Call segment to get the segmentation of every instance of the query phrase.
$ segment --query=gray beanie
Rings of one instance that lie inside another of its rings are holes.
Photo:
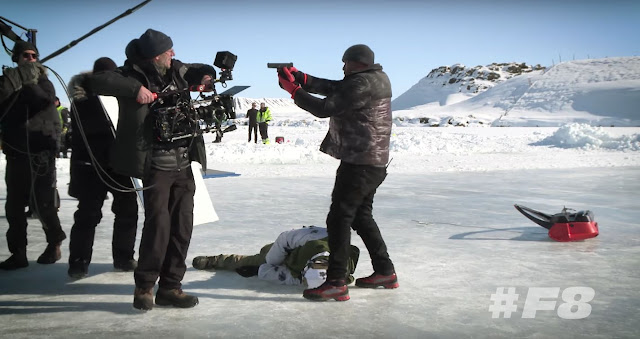
[[[342,60],[343,62],[350,61],[360,62],[361,63],[369,66],[374,64],[374,52],[367,46],[363,44],[358,44],[350,47],[346,50],[343,56]]]
[[[12,53],[12,58],[11,58],[13,62],[18,62],[18,58],[19,58],[21,54],[28,50],[32,50],[36,52],[37,55],[39,53],[36,47],[30,42],[21,40],[16,42],[13,48]]]
[[[152,29],[148,29],[145,33],[141,35],[137,42],[138,46],[138,51],[141,57],[145,59],[151,59],[163,53],[172,48],[173,43],[170,37],[163,33]]]

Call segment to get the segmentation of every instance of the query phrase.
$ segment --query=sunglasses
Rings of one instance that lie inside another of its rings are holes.
[[[38,58],[38,54],[36,53],[28,53],[26,52],[22,54],[22,57],[26,59],[30,59],[31,58],[36,59]]]

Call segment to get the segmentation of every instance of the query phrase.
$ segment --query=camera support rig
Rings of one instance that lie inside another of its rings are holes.
[[[222,123],[230,119],[236,119],[235,106],[233,96],[251,86],[235,86],[219,94],[215,86],[216,83],[221,83],[222,87],[226,87],[226,81],[233,80],[232,71],[238,57],[229,52],[217,52],[214,65],[221,69],[220,77],[212,82],[210,89],[203,85],[193,86],[188,89],[173,91],[167,91],[153,94],[156,100],[150,107],[156,116],[155,129],[156,138],[162,142],[171,142],[181,139],[195,136],[208,132],[216,133],[216,142],[219,142],[223,134],[237,129],[234,124],[222,129]],[[170,102],[174,105],[154,108],[157,102],[161,105],[166,102]],[[198,98],[192,100],[189,92],[199,92]],[[205,95],[204,92],[214,92],[210,95]]]

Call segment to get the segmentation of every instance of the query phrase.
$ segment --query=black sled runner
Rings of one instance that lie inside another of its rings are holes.
[[[598,225],[594,220],[594,213],[588,210],[570,213],[571,209],[563,208],[562,212],[551,215],[540,212],[527,207],[515,204],[514,207],[526,217],[541,226],[549,230],[548,234],[551,239],[562,242],[583,240],[595,237],[599,234]]]

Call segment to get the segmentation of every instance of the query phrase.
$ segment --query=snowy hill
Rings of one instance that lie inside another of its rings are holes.
[[[568,61],[547,69],[538,65],[532,66],[517,63],[495,64],[468,68],[459,64],[434,69],[414,86],[393,101],[392,106],[406,108],[393,110],[394,122],[399,125],[424,124],[431,126],[501,126],[556,127],[568,122],[582,123],[594,126],[640,126],[640,57],[618,57],[600,59]],[[273,124],[309,124],[324,120],[316,118],[299,108],[288,98],[263,98],[259,99],[236,97],[236,110],[239,118],[244,117],[252,102],[265,102],[274,116]],[[244,123],[242,119],[238,119],[238,123]]]
[[[494,63],[487,66],[477,66],[468,68],[461,64],[457,64],[450,66],[442,66],[434,69],[425,77],[407,91],[392,101],[392,110],[398,110],[408,109],[416,106],[428,104],[443,106],[466,100],[493,87],[498,84],[521,74],[544,70],[543,66],[537,65],[533,67],[522,63]]]
[[[640,57],[619,57],[590,60],[581,60],[562,63],[544,71],[538,70],[512,77],[476,94],[469,91],[458,93],[469,97],[468,99],[448,104],[445,95],[452,96],[451,91],[443,93],[442,85],[433,81],[430,85],[433,95],[441,95],[439,101],[427,96],[429,103],[404,110],[394,110],[394,118],[403,121],[427,123],[433,126],[454,125],[532,126],[558,126],[567,122],[585,123],[595,126],[640,126]]]

